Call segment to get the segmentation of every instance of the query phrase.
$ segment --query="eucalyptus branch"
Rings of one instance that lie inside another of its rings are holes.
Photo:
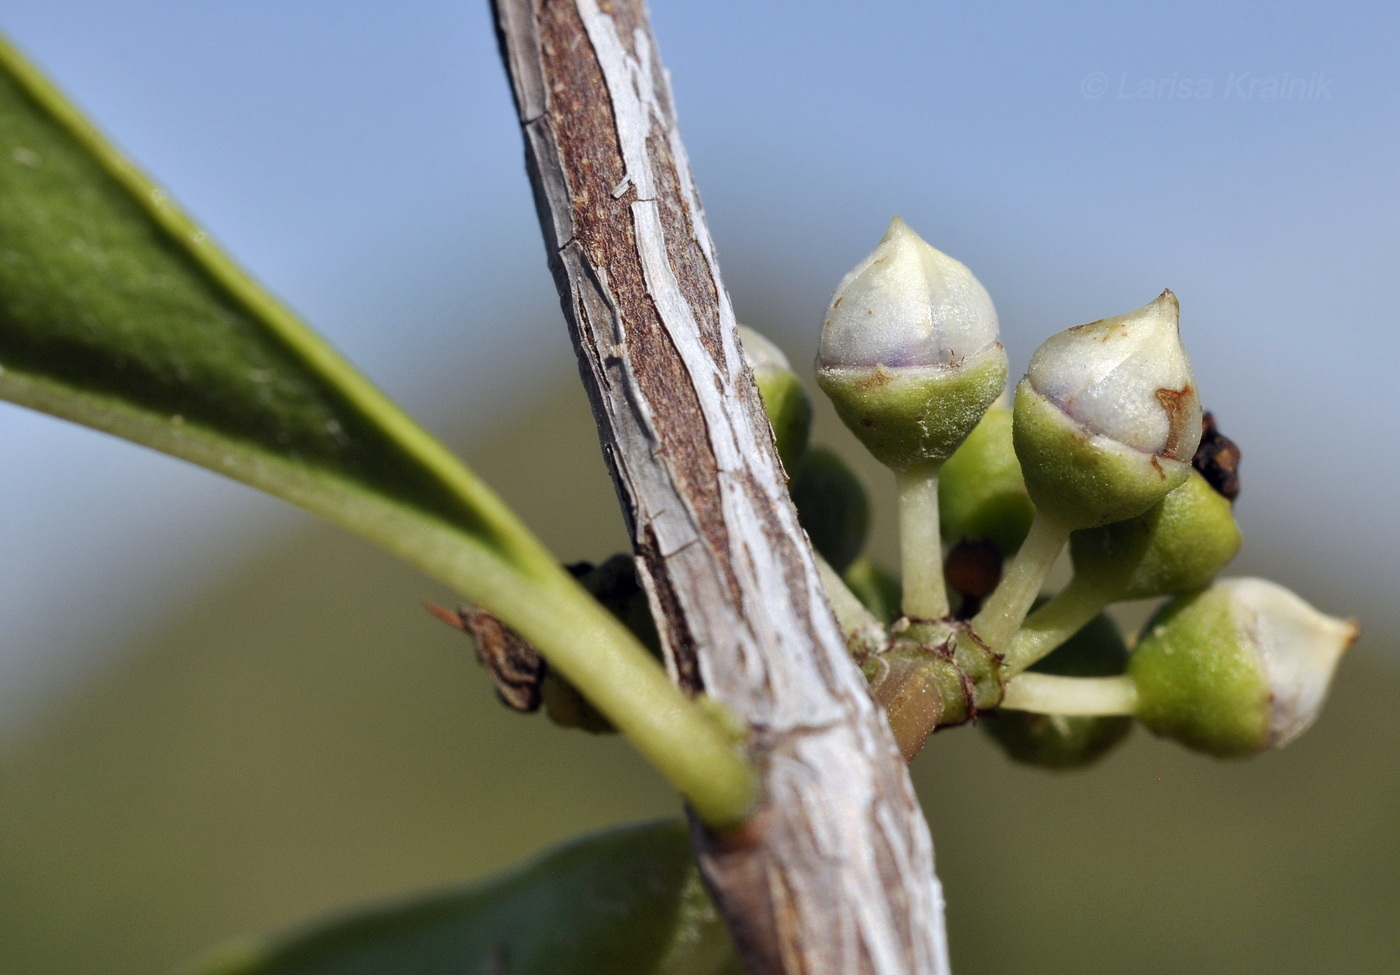
[[[741,356],[734,321],[675,122],[671,94],[641,2],[496,0],[497,25],[513,86],[549,256],[609,461],[672,672],[689,691],[706,690],[743,720],[766,802],[745,831],[718,836],[698,826],[694,831],[703,872],[750,972],[858,973],[947,972],[942,898],[933,869],[931,841],[899,753],[849,657],[782,479],[760,402]]]

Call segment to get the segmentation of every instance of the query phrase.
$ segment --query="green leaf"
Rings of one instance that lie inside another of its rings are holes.
[[[572,841],[515,872],[482,885],[364,911],[284,939],[235,943],[182,971],[184,975],[503,975],[560,975],[574,972],[596,975],[716,975],[729,969],[734,957],[728,936],[703,888],[682,823],[667,821],[628,827]]]
[[[318,510],[353,507],[357,501],[391,502],[409,516],[434,520],[467,536],[483,556],[511,560],[516,537],[492,509],[499,504],[437,444],[308,329],[232,264],[156,187],[125,160],[11,48],[0,48],[0,366],[0,395],[181,456]]]
[[[573,581],[518,519],[455,457],[221,253],[199,228],[112,146],[15,50],[0,40],[0,397],[180,456],[302,506],[369,538],[493,612],[537,648],[671,780],[710,825],[727,826],[743,819],[754,795],[753,775],[717,722],[681,694],[643,647]]]

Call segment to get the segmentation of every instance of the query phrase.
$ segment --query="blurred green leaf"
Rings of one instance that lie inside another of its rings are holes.
[[[185,970],[183,975],[446,975],[450,973],[537,975],[584,973],[595,975],[716,975],[729,970],[734,958],[728,937],[701,883],[683,823],[674,820],[626,827],[576,840],[549,853],[515,873],[466,890],[448,892],[367,911],[285,939],[233,944]]]

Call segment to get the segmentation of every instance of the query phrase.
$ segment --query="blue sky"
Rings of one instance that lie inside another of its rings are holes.
[[[1400,258],[1400,68],[1394,55],[1400,8],[1380,3],[995,4],[655,2],[652,15],[724,271],[741,318],[769,331],[799,361],[809,357],[830,288],[875,243],[893,213],[975,271],[996,300],[1014,373],[1051,331],[1136,308],[1171,286],[1206,404],[1247,452],[1241,519],[1248,537],[1275,535],[1381,595],[1395,590],[1391,553],[1400,539],[1390,486],[1399,475],[1400,410],[1392,393],[1400,349],[1391,281]],[[499,403],[535,375],[567,373],[570,359],[521,163],[521,150],[484,3],[6,0],[0,26],[253,272],[436,429],[489,423]],[[299,516],[204,473],[7,406],[0,409],[0,622],[0,709],[74,674],[122,629],[194,592],[227,562]]]

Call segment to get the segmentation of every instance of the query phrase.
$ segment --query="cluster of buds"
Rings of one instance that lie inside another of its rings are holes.
[[[781,355],[756,333],[744,330],[744,345],[771,416],[802,522],[814,544],[833,607],[907,757],[912,757],[930,730],[997,709],[982,724],[1016,759],[1055,768],[1087,764],[1124,738],[1134,720],[1191,748],[1219,756],[1239,756],[1287,743],[1313,721],[1342,652],[1356,638],[1356,624],[1326,616],[1275,584],[1255,579],[1214,580],[1241,545],[1232,508],[1238,480],[1216,476],[1202,455],[1239,457],[1218,434],[1201,447],[1202,430],[1213,430],[1179,334],[1179,302],[1169,290],[1136,311],[1061,331],[1036,350],[1009,406],[1004,399],[1007,365],[992,299],[966,266],[929,246],[897,217],[875,250],[841,281],[827,310],[816,367],[818,382],[851,432],[895,476],[899,491],[902,584],[860,555],[870,514],[860,481],[833,452],[805,448],[810,409],[795,404],[800,386]],[[1115,601],[1169,598],[1130,650],[1102,611]],[[1069,584],[1033,610],[1050,567],[1068,545],[1075,571]],[[792,446],[792,415],[801,415],[801,448]]]
[[[931,247],[896,217],[876,249],[841,281],[827,310],[816,366],[818,382],[853,435],[894,475],[898,486],[901,573],[892,575],[863,555],[870,518],[868,495],[857,474],[835,452],[808,444],[814,410],[803,384],[780,349],[757,332],[740,326],[740,342],[771,422],[776,448],[839,624],[906,758],[913,759],[931,730],[984,716],[980,724],[1015,760],[1065,769],[1090,763],[1123,740],[1135,722],[1195,750],[1224,758],[1287,744],[1315,719],[1339,659],[1357,635],[1356,623],[1325,616],[1282,587],[1260,579],[1215,580],[1242,541],[1233,513],[1238,453],[1203,411],[1179,330],[1179,304],[1170,290],[1133,312],[1061,331],[1036,350],[1009,403],[1006,394],[1007,362],[991,297],[965,265]],[[654,649],[657,641],[629,559],[619,557],[587,573],[584,582]],[[610,729],[560,677],[536,668],[528,701],[562,724],[603,732]],[[1103,611],[1116,601],[1166,599],[1131,648]],[[1048,600],[1039,595],[1049,569],[1067,547],[1075,570],[1069,582]],[[503,694],[520,692],[516,652],[492,669]]]

